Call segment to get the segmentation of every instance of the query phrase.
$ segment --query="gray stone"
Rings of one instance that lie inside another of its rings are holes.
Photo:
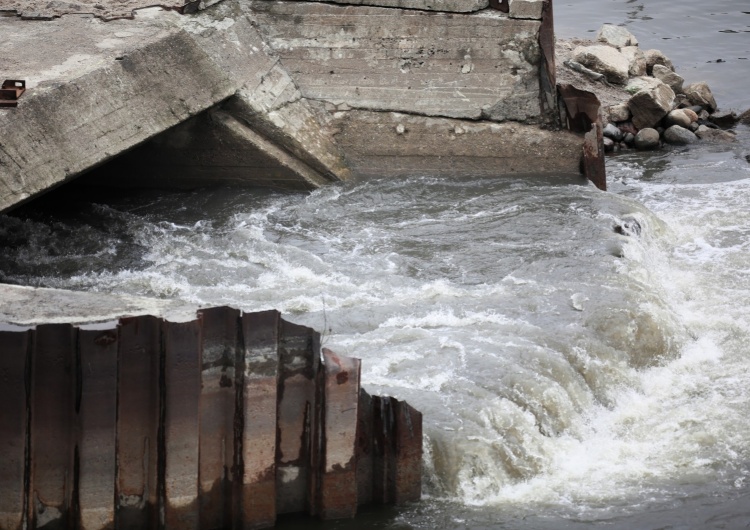
[[[684,93],[694,105],[699,105],[711,112],[718,108],[716,101],[707,83],[703,82],[697,82],[684,87]]]
[[[653,76],[668,85],[677,94],[681,94],[683,91],[684,78],[677,74],[667,67],[660,64],[654,64],[652,70]]]
[[[704,125],[700,125],[695,133],[701,140],[718,142],[731,143],[737,141],[736,137],[728,131],[710,128]]]
[[[635,46],[627,46],[620,49],[621,53],[629,60],[629,75],[633,77],[644,76],[647,74],[647,65],[645,55],[639,47]]]
[[[614,105],[609,107],[609,121],[615,123],[628,121],[631,117],[631,113],[626,103]]]
[[[635,136],[631,133],[627,133],[624,138],[623,141],[624,141],[626,145],[631,146],[633,145],[635,140]]]
[[[665,118],[665,124],[668,128],[673,125],[678,125],[685,128],[689,128],[691,123],[693,122],[691,116],[686,113],[683,109],[675,109],[667,114]]]
[[[613,141],[618,142],[622,140],[624,136],[621,130],[617,127],[611,123],[608,123],[603,130],[603,134],[604,136],[612,139]]]
[[[743,124],[748,125],[750,125],[750,109],[749,109],[739,115],[738,121]]]
[[[690,108],[683,108],[682,111],[690,118],[691,122],[697,122],[699,118],[698,114],[692,109]]]
[[[693,132],[697,132],[698,128],[699,130],[700,124],[697,122],[691,122],[688,128],[690,130]]]
[[[630,65],[627,58],[617,50],[609,46],[601,45],[595,45],[593,46],[579,46],[573,52],[573,56],[574,60],[595,71],[604,75],[609,82],[623,85],[627,83],[629,75],[629,69]]]
[[[608,24],[604,24],[597,33],[596,40],[617,48],[621,48],[633,46],[638,46],[638,41],[625,27]]]
[[[734,126],[738,122],[739,118],[735,112],[731,111],[716,111],[709,117],[709,121],[723,128],[729,128]]]
[[[633,123],[637,129],[641,129],[649,127],[653,127],[671,110],[673,101],[675,96],[673,91],[666,85],[662,83],[654,88],[642,90],[629,99],[628,106],[633,115]]]
[[[652,128],[643,128],[635,135],[634,142],[635,148],[646,150],[654,149],[660,146],[660,136],[658,131]]]
[[[675,145],[686,145],[694,143],[698,141],[696,134],[687,129],[677,125],[673,125],[665,130],[664,137],[665,142]]]
[[[605,151],[606,152],[610,152],[614,151],[615,147],[615,141],[610,138],[605,136],[603,139],[603,143]]]
[[[543,0],[509,0],[509,16],[512,18],[540,20],[542,18],[543,4]],[[465,1],[463,0],[456,0],[456,4]]]
[[[651,90],[665,84],[659,80],[652,77],[642,76],[630,79],[625,88],[626,91],[632,95],[636,94],[642,90]]]
[[[647,64],[647,74],[652,75],[654,65],[662,65],[674,71],[674,67],[670,59],[665,56],[661,51],[653,49],[644,52],[646,58]]]

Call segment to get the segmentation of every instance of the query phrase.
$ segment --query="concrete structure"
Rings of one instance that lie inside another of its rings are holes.
[[[476,172],[488,175],[539,173],[578,174],[582,137],[559,129],[554,61],[551,0],[338,0],[334,2],[247,0],[226,0],[219,2],[169,0],[160,4],[185,11],[212,6],[192,16],[155,8],[137,10],[132,20],[104,20],[79,14],[32,22],[13,16],[0,17],[0,61],[8,78],[27,80],[27,90],[16,109],[0,110],[0,212],[130,152],[129,156],[90,176],[96,184],[186,186],[219,182],[267,185],[306,189],[355,176],[425,173],[444,175]],[[24,2],[24,6],[5,0],[0,9],[14,9],[27,17],[33,8],[44,18],[83,10],[107,18],[126,9],[142,7],[143,1],[101,2],[103,11],[87,0],[75,2]]]
[[[175,528],[184,529],[265,528],[273,526],[278,513],[306,512],[326,519],[353,517],[361,503],[401,503],[418,500],[421,494],[422,416],[404,402],[369,395],[360,389],[360,363],[319,347],[319,335],[308,328],[283,321],[277,312],[244,313],[230,308],[202,309],[194,319],[176,322],[150,316],[135,316],[102,323],[76,326],[65,323],[24,326],[0,325],[0,398],[4,408],[0,422],[0,528],[7,530],[26,528]]]

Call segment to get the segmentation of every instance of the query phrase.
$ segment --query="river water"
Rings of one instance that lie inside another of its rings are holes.
[[[328,523],[325,528],[451,529],[664,528],[745,528],[750,522],[750,164],[750,129],[739,127],[737,144],[675,148],[649,154],[623,153],[608,159],[610,192],[604,193],[585,183],[555,179],[408,178],[333,185],[308,195],[221,189],[169,193],[148,191],[109,196],[72,189],[2,219],[0,229],[0,281],[181,299],[207,305],[232,305],[247,310],[279,308],[289,319],[323,330],[323,344],[341,354],[363,358],[363,382],[369,391],[403,397],[425,414],[425,500],[412,507],[362,513],[354,523]],[[706,80],[714,88],[721,107],[749,108],[750,9],[745,0],[721,0],[704,7],[696,1],[570,0],[555,3],[558,36],[586,36],[603,22],[626,23],[645,48],[661,48],[689,81]],[[291,529],[303,524],[291,519],[282,524]]]

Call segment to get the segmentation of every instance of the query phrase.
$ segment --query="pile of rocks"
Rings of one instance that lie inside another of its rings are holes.
[[[603,116],[606,151],[615,151],[623,148],[654,149],[665,143],[676,145],[687,145],[701,140],[736,141],[733,131],[724,130],[734,126],[740,118],[733,112],[719,112],[716,101],[708,85],[702,82],[684,85],[684,79],[676,73],[672,62],[658,50],[641,50],[636,39],[625,27],[605,25],[598,32],[595,44],[577,46],[572,52],[571,60],[565,61],[565,65],[590,79],[601,81],[608,89],[617,88],[622,92],[622,102],[605,107]]]

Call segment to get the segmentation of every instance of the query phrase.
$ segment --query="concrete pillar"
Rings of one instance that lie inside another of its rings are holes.
[[[240,445],[242,473],[239,513],[240,527],[247,529],[273,526],[276,519],[276,481],[277,413],[279,374],[279,355],[278,348],[281,316],[276,310],[244,314],[242,318],[242,330],[243,342],[241,379],[237,381],[242,391],[239,402],[243,405],[242,429],[239,441]]]
[[[164,367],[163,421],[164,451],[164,496],[163,500],[164,524],[167,528],[178,528],[182,530],[200,529],[200,522],[198,512],[199,488],[198,484],[199,468],[199,444],[200,430],[199,419],[201,384],[201,318],[190,322],[178,323],[163,321]]]
[[[81,530],[99,530],[114,522],[115,514],[116,426],[117,410],[117,371],[118,343],[117,322],[112,322],[102,325],[80,327],[78,334],[78,367],[80,395],[76,398],[77,420],[78,501],[78,522]]]
[[[206,530],[228,528],[232,526],[232,488],[235,446],[234,434],[236,390],[235,382],[236,370],[236,358],[239,347],[240,327],[240,311],[226,307],[202,310],[200,314],[203,322],[200,416],[200,527]]]
[[[144,528],[156,528],[158,524],[158,449],[160,418],[161,338],[160,320],[155,317],[145,316],[121,319],[119,324],[117,441],[116,494],[117,507],[115,517],[116,527],[121,530],[136,530]]]
[[[77,330],[73,326],[65,324],[50,324],[37,326],[32,356],[31,415],[30,481],[29,492],[30,528],[54,527],[65,528],[72,526],[71,513],[76,475],[74,464],[73,430],[76,399],[76,349]]]
[[[2,453],[0,460],[0,528],[11,530],[22,530],[24,519],[25,483],[25,461],[28,420],[28,403],[27,399],[28,383],[27,374],[30,351],[32,343],[32,333],[21,328],[11,327],[4,329],[0,327],[0,399],[3,409],[0,419],[0,446]]]

